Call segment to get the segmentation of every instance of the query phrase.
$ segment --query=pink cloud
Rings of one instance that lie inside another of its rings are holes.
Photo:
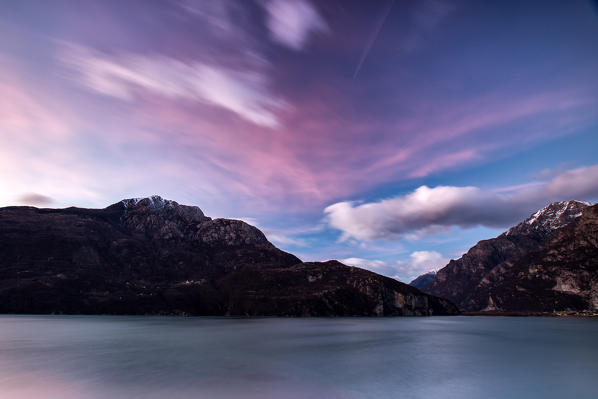
[[[597,102],[581,90],[557,90],[537,93],[503,90],[454,103],[449,97],[397,93],[395,98],[371,96],[374,91],[386,89],[379,82],[362,86],[347,84],[351,77],[328,73],[329,80],[307,74],[299,87],[285,86],[297,69],[274,68],[273,62],[239,60],[237,55],[222,61],[203,54],[179,56],[128,51],[103,52],[90,47],[66,46],[60,42],[56,58],[62,62],[60,80],[17,78],[19,66],[2,64],[1,90],[7,94],[0,100],[2,172],[13,177],[0,183],[4,192],[40,192],[57,198],[57,203],[83,197],[86,203],[102,204],[126,196],[156,194],[209,207],[217,212],[229,212],[241,203],[248,211],[319,211],[323,206],[387,182],[421,178],[450,169],[456,169],[489,159],[498,152],[571,132],[571,127],[586,126]],[[68,195],[58,196],[55,191],[67,184]],[[527,123],[529,117],[541,116],[542,123]],[[314,31],[309,29],[302,40],[308,40]],[[394,114],[393,107],[400,103],[402,110]],[[44,187],[35,187],[34,180],[43,182]]]
[[[224,108],[249,121],[265,127],[276,127],[278,122],[273,111],[285,105],[268,91],[266,77],[259,71],[240,71],[202,62],[185,62],[165,56],[148,56],[127,53],[116,55],[110,55],[77,45],[69,44],[64,47],[62,61],[76,72],[81,83],[90,89],[102,94],[131,102],[141,89],[172,99],[182,99],[203,102]]]
[[[417,164],[423,161],[425,165],[417,166],[408,174],[414,177],[423,177],[442,168],[460,165],[480,158],[485,153],[510,143],[499,137],[492,137],[491,141],[478,144],[476,149],[459,147],[451,153],[445,153],[447,147],[442,147],[470,137],[488,136],[485,130],[492,128],[500,128],[509,131],[509,125],[534,115],[542,115],[550,127],[542,130],[543,138],[550,134],[564,134],[568,132],[567,126],[570,122],[567,112],[577,111],[582,113],[581,120],[592,115],[592,105],[596,102],[582,91],[551,91],[550,92],[513,98],[507,93],[452,104],[448,99],[444,101],[428,102],[423,112],[418,112],[396,125],[396,137],[403,139],[403,146],[388,146],[380,151],[382,156],[369,167],[371,171],[391,168]],[[520,145],[537,138],[530,134],[531,129],[527,127],[524,134],[520,134],[518,138]],[[440,149],[440,155],[436,159],[428,155]],[[429,162],[437,162],[439,167],[428,167]],[[580,115],[576,115],[576,120],[580,121]],[[393,141],[390,136],[387,141]]]
[[[329,29],[323,18],[308,0],[267,0],[263,4],[267,13],[267,25],[272,39],[293,49],[298,50],[302,49],[311,34],[318,32],[325,32]]]
[[[3,85],[4,92],[11,93],[12,102],[4,101],[0,113],[11,117],[3,119],[4,128],[10,127],[19,141],[10,141],[4,136],[4,170],[11,169],[15,179],[6,186],[7,192],[17,186],[20,192],[40,192],[61,199],[54,191],[65,181],[69,181],[69,198],[85,198],[98,204],[125,196],[158,194],[207,207],[215,212],[228,212],[241,202],[247,211],[283,208],[290,212],[317,209],[332,200],[354,195],[364,189],[392,180],[423,177],[449,168],[457,168],[485,158],[492,150],[513,143],[510,139],[489,144],[476,142],[470,138],[485,138],[485,130],[536,112],[550,113],[549,118],[558,121],[561,116],[560,110],[568,110],[578,102],[560,99],[560,93],[554,93],[542,101],[523,100],[515,105],[528,104],[525,113],[513,106],[492,114],[492,107],[499,105],[500,101],[486,103],[490,110],[478,106],[446,108],[444,112],[432,118],[416,115],[402,122],[394,133],[385,130],[385,123],[350,114],[351,102],[332,88],[323,86],[320,95],[314,93],[307,98],[288,99],[289,107],[277,109],[275,115],[278,125],[275,129],[255,123],[244,117],[230,118],[230,110],[215,103],[197,103],[180,98],[171,98],[156,89],[135,95],[134,103],[102,102],[102,108],[91,98],[73,106],[56,91],[51,101],[38,90],[20,81]],[[34,177],[55,189],[50,191],[16,181],[33,181]],[[106,152],[100,159],[87,156],[92,151],[99,142]],[[466,107],[474,113],[489,113],[493,115],[482,118],[465,114]],[[43,146],[45,150],[38,158],[32,154]],[[419,140],[410,139],[418,131]],[[110,187],[102,186],[104,181],[110,181]]]
[[[480,158],[479,154],[474,149],[467,149],[454,153],[449,153],[429,160],[422,166],[410,173],[409,177],[424,177],[434,172],[441,170],[445,170],[455,166],[455,165],[459,165],[471,160]]]

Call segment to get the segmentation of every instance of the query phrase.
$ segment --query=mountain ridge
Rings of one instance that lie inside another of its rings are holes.
[[[433,281],[421,289],[426,292],[446,298],[454,302],[462,311],[475,312],[516,313],[598,313],[598,257],[598,206],[578,201],[563,201],[549,204],[512,228],[492,239],[480,241],[459,259],[450,261],[446,266],[438,271]]]
[[[126,199],[102,209],[70,208],[60,209],[25,207],[0,207],[0,313],[133,314],[240,315],[307,316],[354,316],[458,314],[457,308],[447,300],[431,296],[405,284],[369,271],[350,267],[337,262],[304,263],[298,258],[275,247],[259,229],[239,220],[209,218],[198,208],[153,196],[148,198]]]
[[[554,230],[564,227],[576,218],[580,216],[585,208],[591,204],[587,202],[574,200],[554,202],[539,210],[523,221],[507,230],[504,234],[508,235],[515,234],[528,234],[533,231],[547,234]]]

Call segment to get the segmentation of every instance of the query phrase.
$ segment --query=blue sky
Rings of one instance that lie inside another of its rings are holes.
[[[156,195],[201,207],[209,216],[242,218],[262,228],[273,243],[308,260],[341,259],[406,281],[427,270],[440,267],[482,239],[494,236],[549,202],[574,198],[594,202],[598,196],[598,8],[593,1],[494,2],[425,0],[364,2],[335,0],[320,2],[307,0],[205,1],[157,1],[2,2],[0,12],[0,205],[72,206],[103,207],[124,198]]]

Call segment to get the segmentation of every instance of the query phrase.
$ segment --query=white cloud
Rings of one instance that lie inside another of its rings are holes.
[[[450,261],[437,251],[415,251],[410,254],[409,258],[403,260],[399,260],[395,262],[388,262],[380,260],[372,260],[354,257],[339,260],[348,265],[362,268],[405,282],[409,282],[418,276],[422,274],[433,270],[437,270],[445,266]]]
[[[304,247],[308,245],[304,239],[294,238],[284,234],[276,233],[272,232],[264,231],[264,233],[271,242],[281,245],[286,246],[295,246]]]
[[[414,251],[407,260],[397,261],[397,275],[405,276],[405,281],[410,281],[422,274],[426,273],[430,271],[435,271],[445,266],[450,261],[437,251]]]
[[[61,58],[66,65],[77,72],[77,79],[86,87],[99,93],[132,102],[142,90],[169,98],[195,101],[225,108],[243,118],[261,126],[277,127],[278,121],[274,112],[285,106],[282,101],[273,97],[268,90],[265,74],[255,71],[241,71],[203,62],[185,62],[166,56],[125,53],[117,55],[106,54],[84,47],[70,44],[66,46]]]
[[[295,50],[299,50],[304,47],[310,34],[316,32],[326,32],[328,28],[327,24],[317,11],[308,1],[302,0],[270,0],[264,4],[267,14],[267,23],[272,39]]]
[[[340,263],[341,262],[347,265],[352,266],[358,267],[372,271],[386,276],[393,277],[396,275],[397,269],[387,262],[380,260],[372,260],[354,257],[350,258],[340,259]]]
[[[547,182],[535,185],[524,185],[522,189],[501,193],[491,189],[486,191],[476,187],[439,186],[432,188],[423,185],[409,194],[371,203],[339,202],[324,209],[329,225],[343,232],[342,239],[354,238],[360,240],[389,239],[394,240],[403,238],[406,234],[413,236],[429,234],[444,228],[455,226],[467,228],[476,226],[499,227],[507,227],[521,220],[548,203],[553,201],[573,199],[595,199],[598,195],[598,165],[566,171]]]

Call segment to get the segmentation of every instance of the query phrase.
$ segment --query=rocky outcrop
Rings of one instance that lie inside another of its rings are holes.
[[[260,230],[239,220],[213,219],[206,217],[199,207],[186,206],[154,196],[149,198],[123,200],[104,209],[40,209],[29,207],[9,207],[0,209],[0,313],[129,314],[250,315],[319,316],[354,315],[409,315],[454,314],[458,311],[450,302],[425,294],[414,288],[368,271],[343,265],[337,262],[317,263],[303,263],[296,257],[273,246]]]
[[[432,283],[423,288],[426,292],[449,299],[458,305],[462,311],[482,312],[533,313],[562,313],[589,314],[598,313],[596,297],[598,276],[598,205],[590,205],[575,201],[568,201],[551,204],[494,239],[480,241],[458,260],[453,260],[444,268],[439,270]]]

